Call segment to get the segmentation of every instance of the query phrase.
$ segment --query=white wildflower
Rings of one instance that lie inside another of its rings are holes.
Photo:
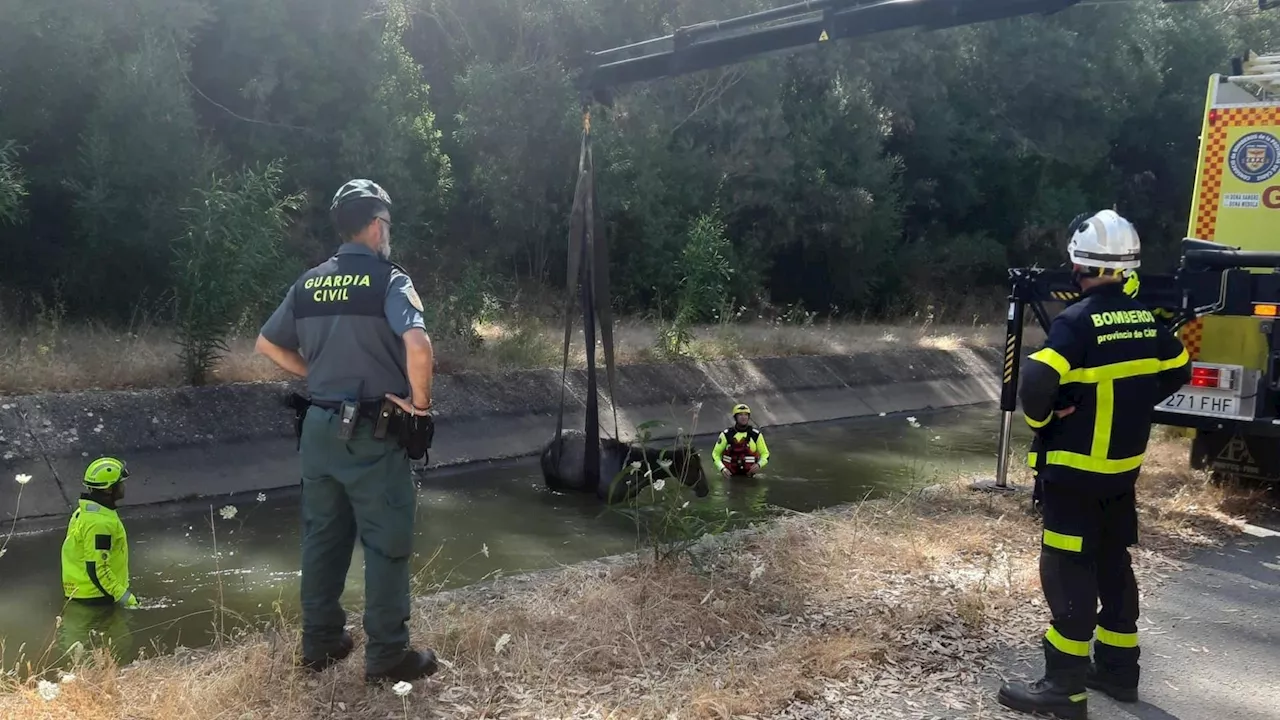
[[[641,466],[641,462],[639,461],[635,461],[630,464],[631,469],[636,469],[638,470]]]
[[[494,649],[495,654],[500,654],[505,647],[511,640],[509,633],[505,633],[499,637],[495,644]]]
[[[52,701],[58,697],[60,693],[60,688],[58,684],[44,680],[40,680],[38,685],[37,692],[42,699],[47,702]]]
[[[412,684],[402,681],[395,684],[392,689],[395,694],[400,697],[406,697],[412,690]]]
[[[490,552],[487,544],[482,544],[481,552],[486,558],[490,557]]]
[[[659,479],[653,483],[653,487],[655,491],[660,492],[665,488],[665,479]]]
[[[237,508],[232,505],[223,506],[219,511],[219,513],[224,520],[231,520],[237,515]]]
[[[880,412],[879,415],[879,417],[885,417],[887,413],[885,412]]]
[[[23,485],[27,484],[32,480],[32,476],[28,474],[17,474],[14,479],[18,484]]]
[[[73,682],[77,677],[73,674],[65,673],[60,676],[59,683],[66,683]]]
[[[689,505],[690,504],[689,501],[685,501],[681,507],[681,509],[687,508]]]
[[[907,421],[910,426],[914,428],[918,428],[921,426],[916,417],[912,416],[907,418]]]
[[[673,461],[669,459],[659,459],[658,464],[661,468],[666,469],[672,467]]]
[[[261,503],[266,501],[267,497],[265,493],[260,492],[257,496],[257,502]]]

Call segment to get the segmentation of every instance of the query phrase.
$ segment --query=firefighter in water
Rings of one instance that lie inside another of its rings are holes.
[[[746,404],[739,404],[733,407],[732,413],[735,424],[720,433],[712,452],[713,462],[720,467],[721,473],[724,477],[737,476],[753,476],[769,462],[769,451],[762,433],[750,423],[751,410]]]
[[[124,481],[130,476],[126,464],[116,458],[104,457],[93,461],[86,469],[83,482],[87,492],[80,494],[76,510],[71,515],[61,552],[62,576],[64,595],[69,600],[87,605],[137,607],[138,600],[130,588],[128,547],[125,529],[115,508],[124,495]]]
[[[59,649],[65,651],[78,642],[86,646],[92,645],[95,637],[101,636],[110,642],[116,652],[126,654],[131,650],[128,621],[118,608],[137,608],[140,602],[131,589],[127,535],[116,509],[124,494],[124,481],[130,474],[124,462],[111,457],[95,459],[86,469],[83,480],[86,492],[82,493],[70,518],[61,552],[61,570],[63,590],[66,601],[58,634]]]
[[[1138,591],[1127,547],[1138,541],[1135,489],[1149,437],[1153,407],[1190,379],[1190,361],[1179,340],[1146,308],[1125,292],[1126,274],[1140,265],[1140,241],[1134,226],[1111,210],[1104,210],[1074,225],[1068,253],[1082,298],[1054,318],[1044,347],[1030,356],[1019,393],[1026,419],[1037,435],[1032,465],[1038,469],[1043,520],[1040,576],[1052,620],[1042,642],[1046,666],[1044,677],[1031,683],[1007,683],[999,691],[1000,704],[1019,711],[1069,719],[1087,718],[1087,688],[1097,689],[1120,701],[1136,702],[1139,676]]]

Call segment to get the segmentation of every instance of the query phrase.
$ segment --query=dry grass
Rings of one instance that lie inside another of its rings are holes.
[[[358,656],[320,676],[307,676],[288,666],[297,637],[288,627],[254,635],[221,650],[147,660],[119,669],[103,654],[84,663],[54,701],[40,700],[32,680],[0,695],[0,716],[30,718],[235,718],[552,718],[927,717],[965,711],[968,717],[1005,717],[983,695],[979,678],[993,671],[1000,651],[1036,644],[1046,619],[1037,578],[1038,525],[1025,511],[1026,498],[970,494],[960,480],[936,493],[781,519],[750,532],[710,540],[701,572],[677,563],[660,565],[634,560],[569,568],[541,580],[435,596],[420,603],[412,621],[415,641],[435,648],[449,665],[402,700],[388,691],[363,687]],[[1134,553],[1143,588],[1149,591],[1184,549],[1220,541],[1237,531],[1237,513],[1258,508],[1256,495],[1210,484],[1203,476],[1184,470],[1185,443],[1166,439],[1156,444],[1142,484],[1143,546]]]
[[[175,341],[168,330],[144,324],[126,333],[95,326],[69,326],[46,322],[25,328],[5,326],[0,319],[0,335],[7,337],[0,349],[0,395],[58,391],[176,386],[183,382]],[[1004,329],[985,326],[884,325],[840,323],[798,326],[762,322],[751,324],[695,327],[690,356],[697,359],[852,353],[904,345],[953,348],[973,343],[988,344],[998,339]],[[482,325],[477,329],[484,341],[479,348],[460,347],[458,343],[436,340],[437,372],[486,371],[560,366],[564,327],[532,319]],[[278,380],[286,377],[269,361],[253,352],[252,338],[234,338],[229,343],[230,350],[211,374],[214,383]],[[619,364],[657,361],[653,349],[658,330],[651,324],[626,319],[617,324],[615,345]],[[578,367],[586,365],[580,329],[571,348],[571,363]]]

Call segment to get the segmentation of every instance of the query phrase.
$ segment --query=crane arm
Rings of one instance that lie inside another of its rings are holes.
[[[1050,15],[1080,4],[1095,4],[1084,0],[872,0],[809,0],[722,21],[710,21],[683,27],[666,36],[588,54],[579,87],[603,104],[610,104],[611,90],[624,85],[711,69],[833,41],[910,28],[928,31],[1027,15]],[[1261,7],[1280,0],[1258,0]],[[624,56],[639,49],[644,53],[630,58]],[[1160,0],[1164,2],[1194,2],[1200,0]]]

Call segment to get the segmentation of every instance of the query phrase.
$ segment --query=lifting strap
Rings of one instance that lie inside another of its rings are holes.
[[[597,318],[599,319],[610,398],[613,402],[614,437],[618,438],[612,317],[608,267],[609,258],[607,240],[596,232],[599,209],[596,202],[589,107],[583,106],[583,133],[580,150],[579,173],[571,214],[567,259],[565,321],[561,393],[555,438],[559,438],[563,428],[568,357],[572,332],[575,288],[580,290],[587,364],[587,386],[585,432],[587,442],[585,458],[584,477],[589,487],[599,483],[599,438],[598,399],[595,371],[595,334]],[[560,443],[553,444],[553,456],[558,466]]]

